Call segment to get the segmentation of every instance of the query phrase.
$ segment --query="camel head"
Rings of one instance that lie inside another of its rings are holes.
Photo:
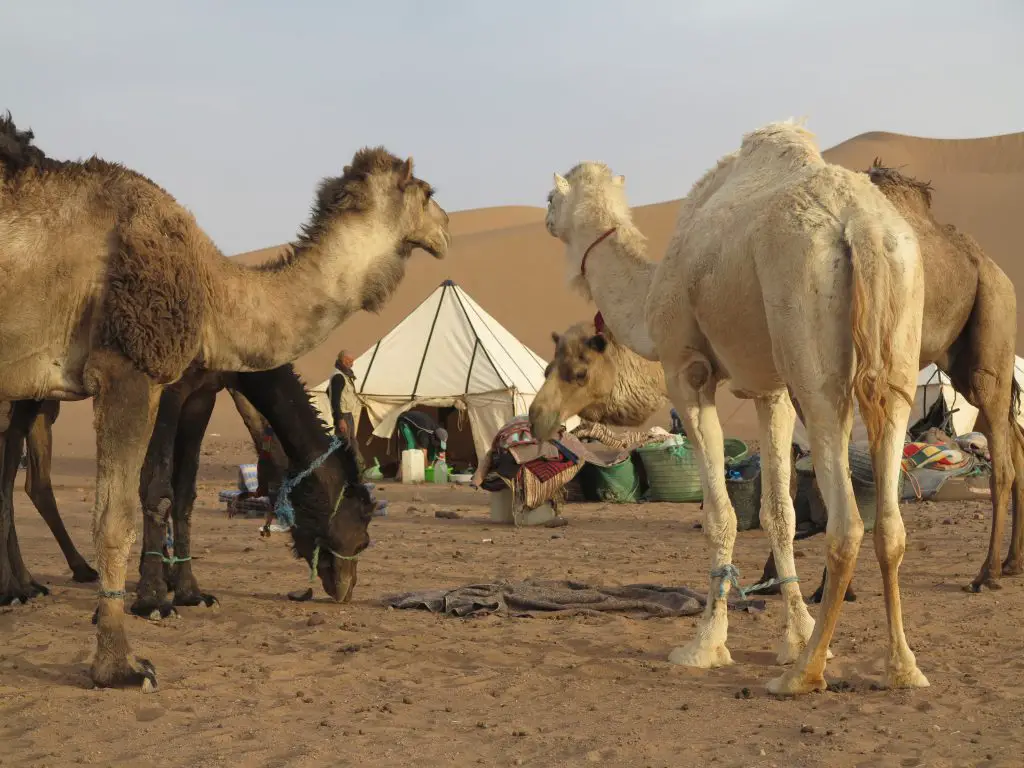
[[[532,433],[539,440],[548,440],[555,436],[561,424],[573,416],[583,413],[594,406],[609,401],[616,379],[616,367],[607,352],[609,341],[604,332],[598,332],[593,322],[575,324],[562,334],[551,333],[555,344],[555,356],[545,372],[545,381],[530,406],[529,415]]]
[[[311,238],[355,214],[368,225],[365,237],[386,237],[397,243],[397,252],[404,260],[418,247],[439,259],[445,256],[450,244],[449,217],[435,200],[433,187],[413,174],[413,158],[402,160],[381,147],[359,149],[340,177],[324,179],[318,190],[312,220],[304,229],[304,234]]]
[[[337,602],[350,602],[357,580],[357,558],[369,545],[369,527],[376,504],[368,489],[358,482],[344,487],[334,481],[339,475],[330,471],[331,478],[325,483],[313,482],[312,478],[303,481],[292,491],[291,498],[296,510],[297,524],[291,529],[293,551],[315,570],[325,591]],[[323,510],[334,510],[336,504],[338,510],[317,525],[299,523],[303,510],[315,510],[318,518],[323,517]]]
[[[606,229],[630,218],[629,208],[625,193],[625,177],[620,175],[614,175],[608,166],[595,162],[583,162],[573,167],[564,177],[554,173],[554,185],[547,198],[546,227],[550,234],[568,244],[572,244],[574,234],[591,239],[597,230]]]

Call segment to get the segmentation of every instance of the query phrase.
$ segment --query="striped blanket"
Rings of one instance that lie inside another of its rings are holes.
[[[974,460],[970,455],[959,449],[919,442],[912,442],[904,445],[902,464],[904,471],[909,472],[919,469],[926,468],[939,471],[957,472],[969,469]]]

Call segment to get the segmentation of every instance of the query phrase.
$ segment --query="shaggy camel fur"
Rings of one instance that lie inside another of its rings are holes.
[[[441,258],[449,246],[448,216],[432,198],[431,186],[413,176],[411,159],[403,161],[381,148],[359,150],[341,175],[321,182],[311,218],[288,256],[265,268],[250,269],[223,256],[186,209],[151,181],[122,166],[94,158],[70,162],[53,161],[32,144],[32,132],[18,130],[9,115],[0,121],[0,262],[6,278],[0,286],[0,400],[94,399],[98,470],[93,532],[100,581],[96,653],[89,672],[96,685],[155,685],[154,665],[131,654],[124,619],[125,578],[139,500],[139,480],[163,390],[196,369],[243,372],[268,370],[295,359],[324,340],[333,328],[355,311],[379,309],[399,283],[412,250],[419,247]],[[340,562],[344,595],[355,576],[354,546],[363,544],[373,501],[354,475],[339,516],[351,521],[351,534],[327,547]]]
[[[682,203],[673,240],[661,264],[646,262],[642,236],[632,222],[622,179],[600,163],[582,163],[555,180],[546,219],[550,233],[565,242],[571,283],[596,302],[609,328],[634,351],[663,365],[667,388],[693,442],[700,463],[705,503],[705,531],[714,548],[709,600],[694,641],[669,655],[673,662],[701,668],[728,664],[726,597],[737,572],[731,562],[737,520],[725,489],[723,437],[714,404],[717,385],[725,380],[739,397],[754,398],[761,425],[765,477],[762,515],[784,583],[787,623],[777,660],[796,666],[768,684],[773,693],[797,694],[823,689],[827,651],[863,534],[849,475],[847,448],[855,395],[868,427],[880,494],[875,546],[885,586],[890,642],[886,683],[891,686],[927,686],[904,636],[897,573],[906,542],[896,494],[903,439],[916,379],[923,306],[923,282],[920,253],[912,229],[868,178],[825,162],[809,131],[790,123],[773,123],[745,136],[741,146],[701,179]],[[812,621],[797,587],[792,545],[796,519],[789,493],[789,450],[795,416],[791,395],[802,404],[829,514],[826,544],[829,575],[820,621]],[[559,426],[558,412],[531,411],[534,433],[543,440]]]

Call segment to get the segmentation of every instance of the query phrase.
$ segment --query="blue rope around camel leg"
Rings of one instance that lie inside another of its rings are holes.
[[[757,590],[777,585],[782,585],[788,583],[799,583],[799,577],[771,578],[766,581],[757,583],[747,588],[743,588],[739,583],[740,572],[733,564],[727,563],[719,568],[712,570],[710,574],[712,578],[720,578],[719,593],[720,598],[725,597],[726,591],[725,586],[727,582],[732,585],[742,599],[746,600],[748,594]]]

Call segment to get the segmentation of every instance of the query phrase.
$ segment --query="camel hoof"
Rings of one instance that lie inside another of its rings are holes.
[[[48,588],[34,581],[30,581],[32,593],[31,592],[31,597],[44,596],[49,596],[50,592]]]
[[[139,687],[145,693],[154,691],[158,688],[155,667],[148,659],[139,658],[135,659],[124,659],[120,664],[110,665],[99,664],[94,662],[90,670],[90,676],[94,684],[98,687],[110,688],[117,687]]]
[[[724,644],[712,647],[703,646],[695,641],[683,647],[676,648],[668,655],[668,661],[672,664],[704,669],[708,669],[731,665],[733,661],[728,649]]]
[[[823,592],[820,587],[816,592],[806,599],[806,604],[812,604],[817,605],[821,603],[823,598]],[[857,597],[852,588],[847,590],[846,594],[844,596],[844,602],[856,602]]]
[[[72,567],[73,581],[77,583],[93,583],[99,580],[99,575],[97,571],[87,564],[83,564]]]
[[[888,672],[883,686],[887,689],[925,688],[930,687],[930,683],[920,670],[914,665],[903,670]]]
[[[177,606],[192,607],[203,605],[209,609],[220,603],[214,595],[202,593],[188,594],[180,595],[176,591],[172,603]]]
[[[139,598],[132,605],[130,610],[133,615],[152,620],[158,620],[178,616],[173,604],[167,600],[156,600],[149,598]]]
[[[811,676],[804,672],[791,670],[781,676],[768,681],[767,690],[774,695],[781,696],[792,696],[824,691],[828,688],[823,675]]]
[[[1002,574],[1006,576],[1016,576],[1024,573],[1024,563],[1018,562],[1012,562],[1008,560],[1002,564]]]
[[[973,593],[981,593],[983,586],[993,591],[1002,589],[1002,586],[997,579],[987,575],[980,575],[970,584],[964,587],[965,591]]]
[[[0,607],[26,605],[31,600],[37,597],[49,595],[49,590],[36,582],[32,581],[28,587],[15,587],[0,592]]]

